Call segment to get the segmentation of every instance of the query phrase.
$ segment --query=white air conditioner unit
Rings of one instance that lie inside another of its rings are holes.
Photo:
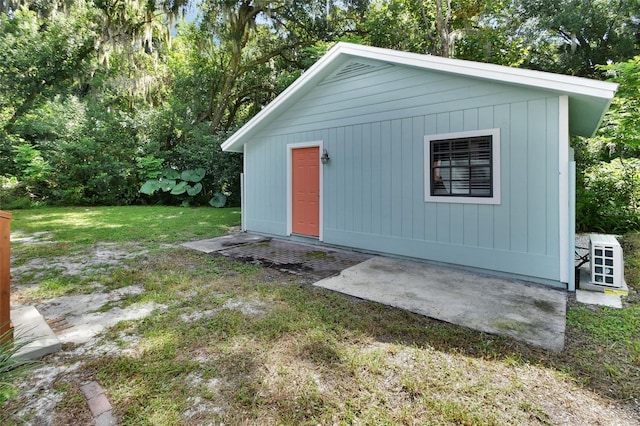
[[[620,288],[624,285],[623,272],[624,274],[622,248],[615,237],[611,235],[590,234],[590,261],[591,283],[595,285]]]

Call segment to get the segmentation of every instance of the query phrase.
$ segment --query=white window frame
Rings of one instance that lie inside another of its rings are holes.
[[[501,204],[500,169],[500,128],[494,128],[492,129],[486,129],[470,131],[427,135],[424,138],[424,184],[425,202],[452,203],[479,204],[489,204],[496,205]],[[431,165],[430,150],[432,142],[452,139],[478,137],[491,136],[492,140],[492,197],[454,196],[431,195],[431,188],[433,176]]]

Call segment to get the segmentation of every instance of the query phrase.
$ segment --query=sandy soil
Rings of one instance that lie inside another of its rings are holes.
[[[55,408],[66,396],[56,385],[62,381],[80,386],[90,380],[77,374],[86,355],[99,355],[118,349],[115,344],[101,342],[101,337],[105,329],[123,320],[133,320],[145,317],[155,309],[164,309],[164,306],[153,303],[136,303],[123,307],[118,304],[128,296],[140,294],[145,291],[140,285],[133,285],[108,291],[103,287],[95,285],[93,293],[58,297],[54,299],[34,301],[27,303],[36,307],[46,320],[63,319],[55,330],[62,345],[62,351],[45,357],[31,374],[19,384],[21,390],[20,401],[21,408],[17,415],[30,425],[79,424],[92,421],[87,409],[79,414],[80,418],[64,420],[56,417]],[[24,273],[35,274],[32,282],[12,286],[11,304],[13,309],[19,307],[29,299],[28,292],[37,286],[38,271],[49,271],[54,267],[62,276],[72,276],[106,270],[120,265],[123,260],[135,258],[145,255],[146,251],[134,248],[127,249],[111,244],[97,244],[91,252],[75,256],[62,256],[52,259],[32,259],[18,267],[12,268],[13,282],[19,282]],[[46,244],[50,243],[47,232],[27,236],[12,238],[14,244]]]

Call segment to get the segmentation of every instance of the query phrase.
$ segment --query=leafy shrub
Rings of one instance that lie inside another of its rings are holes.
[[[14,149],[14,162],[16,163],[17,175],[20,179],[22,183],[31,194],[40,194],[46,191],[47,183],[52,171],[50,164],[43,158],[42,153],[31,144],[19,144]]]
[[[136,162],[138,170],[138,176],[141,181],[152,179],[157,179],[161,177],[162,173],[162,166],[164,162],[164,158],[156,158],[152,155],[148,155],[148,156],[136,158]]]
[[[640,229],[640,160],[634,158],[626,160],[616,159],[610,162],[600,162],[586,169],[583,173],[581,183],[577,189],[576,226],[579,231],[594,231],[619,234]]]
[[[9,210],[24,209],[32,207],[33,205],[31,197],[28,192],[20,182],[14,177],[0,176],[0,209],[5,210]]]
[[[4,175],[12,176],[16,174],[16,166],[14,160],[14,148],[21,140],[14,135],[8,134],[1,129],[0,130],[0,176]]]
[[[242,170],[242,154],[225,152],[221,151],[221,146],[228,134],[213,135],[207,125],[201,124],[193,127],[186,136],[185,141],[175,148],[171,165],[181,170],[187,169],[206,168],[207,174],[203,180],[203,185],[211,191],[211,196],[216,193],[225,194],[227,206],[238,206],[240,202],[240,174]]]
[[[122,111],[111,111],[99,102],[81,102],[75,96],[63,97],[57,96],[21,118],[16,124],[13,139],[13,158],[14,174],[36,199],[54,205],[112,205],[133,204],[138,198],[139,181],[136,160],[139,154],[136,123],[133,113]]]
[[[206,191],[202,183],[202,181],[206,174],[206,170],[202,168],[191,170],[185,170],[180,173],[173,169],[166,169],[162,171],[159,177],[150,179],[145,182],[140,189],[141,193],[152,196],[156,193],[164,192],[177,197],[181,202],[181,206],[189,206],[193,202],[202,202],[203,196],[205,197],[211,191]],[[211,200],[209,198],[208,204],[214,207],[224,207],[226,200],[226,196],[218,191],[212,194]]]
[[[239,205],[240,198],[239,175],[241,171],[241,155],[221,152],[220,145],[227,135],[214,135],[208,123],[197,122],[188,112],[167,105],[135,111],[122,109],[95,99],[80,100],[73,96],[57,96],[20,118],[14,128],[14,134],[0,134],[7,143],[0,147],[0,164],[8,164],[1,171],[17,177],[29,197],[29,201],[18,194],[10,196],[26,206],[33,200],[53,205],[122,205],[144,203],[178,204],[185,201],[195,204],[207,204],[212,198],[217,206],[222,204]],[[141,195],[139,191],[142,184],[151,179],[158,179],[164,169],[183,170],[205,169],[206,174],[201,181],[202,189],[196,196],[172,196],[162,192],[150,198]],[[9,197],[5,194],[4,200],[8,203]]]

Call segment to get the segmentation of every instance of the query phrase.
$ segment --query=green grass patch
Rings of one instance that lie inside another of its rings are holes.
[[[54,276],[41,280],[40,283],[39,290],[32,294],[32,297],[38,297],[46,299],[52,298],[66,294],[71,294],[76,292],[79,290],[78,285],[84,281],[76,277],[70,278],[59,276]],[[84,291],[90,291],[91,287],[89,286],[84,286]]]
[[[567,324],[589,334],[595,343],[607,345],[635,340],[640,340],[640,305],[634,305],[622,309],[618,309],[606,307],[595,307],[577,306],[570,310],[567,315]]]
[[[319,260],[324,259],[328,260],[332,260],[335,258],[328,253],[324,251],[314,250],[315,251],[310,251],[306,252],[304,256],[308,260],[315,260],[313,259]]]
[[[240,210],[235,208],[214,209],[210,208],[190,208],[159,206],[121,206],[119,207],[106,207],[42,208],[13,211],[12,230],[21,234],[45,233],[46,238],[55,240],[57,244],[68,244],[85,245],[100,242],[148,242],[171,243],[188,241],[203,238],[210,238],[228,233],[228,227],[240,225]]]
[[[211,238],[228,233],[229,229],[240,224],[239,209],[187,208],[159,206],[145,207],[128,207],[72,208],[41,208],[14,211],[12,219],[12,267],[16,272],[12,280],[16,286],[29,285],[24,296],[27,300],[47,299],[63,295],[87,293],[101,285],[110,290],[144,282],[138,263],[141,257],[152,256],[159,250],[164,250],[163,245],[205,238]],[[172,267],[183,270],[185,265],[171,263]],[[253,268],[243,264],[239,272]],[[197,265],[198,269],[207,265]]]
[[[626,281],[630,288],[630,294],[625,298],[626,306],[627,307],[637,306],[640,302],[640,232],[623,236],[620,240],[624,255],[624,264],[625,268],[624,272]]]

